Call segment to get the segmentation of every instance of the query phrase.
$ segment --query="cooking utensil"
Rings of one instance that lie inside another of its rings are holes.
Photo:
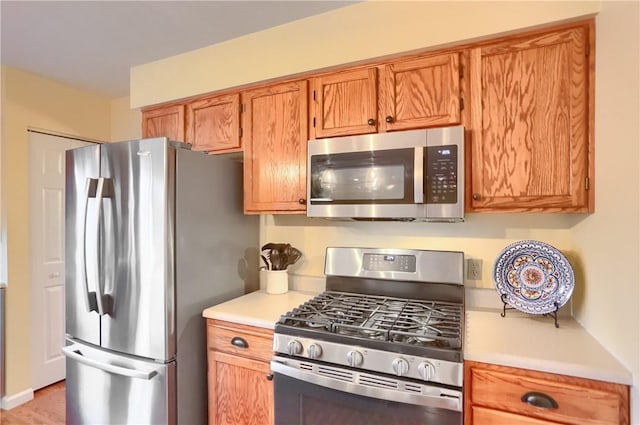
[[[271,270],[271,265],[266,255],[262,254],[261,257],[263,261],[265,264],[267,270]]]
[[[287,243],[268,243],[262,246],[262,256],[263,260],[267,266],[267,270],[286,270],[288,266],[294,264],[302,257],[302,252]]]

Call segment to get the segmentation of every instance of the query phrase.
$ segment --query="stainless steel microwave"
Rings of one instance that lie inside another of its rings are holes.
[[[308,144],[307,216],[344,219],[378,220],[404,220],[458,222],[464,219],[464,126],[447,127],[310,140]]]

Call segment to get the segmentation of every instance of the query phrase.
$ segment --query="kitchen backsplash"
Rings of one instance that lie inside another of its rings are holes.
[[[584,218],[584,214],[472,214],[466,216],[464,223],[355,222],[314,219],[302,216],[269,215],[261,216],[261,241],[286,242],[298,247],[303,253],[302,259],[290,269],[290,274],[312,278],[295,283],[306,286],[316,277],[324,277],[325,248],[329,246],[340,246],[406,248],[463,251],[466,259],[482,259],[482,280],[465,280],[465,286],[473,288],[494,288],[492,276],[494,262],[503,248],[514,241],[528,239],[540,240],[554,246],[567,255],[575,270],[577,261],[571,255],[571,228]],[[579,285],[580,270],[576,270],[576,284]]]

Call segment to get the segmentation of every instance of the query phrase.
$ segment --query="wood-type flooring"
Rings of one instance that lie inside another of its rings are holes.
[[[0,425],[65,425],[65,382],[61,381],[36,391],[34,395],[34,399],[10,410],[0,410]]]

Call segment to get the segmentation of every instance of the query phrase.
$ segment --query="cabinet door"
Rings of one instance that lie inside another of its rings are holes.
[[[307,81],[297,81],[256,89],[242,93],[245,110],[242,116],[245,148],[244,159],[244,208],[246,213],[303,213],[306,209],[306,150],[308,134],[307,89]]]
[[[316,138],[372,133],[377,132],[377,68],[369,68],[341,72],[317,77],[312,80],[313,88],[313,128]]]
[[[185,130],[184,109],[184,105],[175,105],[144,111],[142,114],[142,134],[143,138],[161,137],[167,137],[172,140],[183,142],[185,141]]]
[[[385,131],[399,130],[456,124],[460,123],[461,119],[460,82],[460,74],[459,53],[455,52],[394,63],[384,66],[381,81],[381,111],[382,125]]]
[[[244,358],[210,350],[208,354],[209,404],[209,425],[269,425],[274,423],[274,408],[273,387],[269,363]]]
[[[472,49],[470,61],[472,108],[471,128],[472,132],[471,149],[472,159],[471,210],[546,211],[592,211],[587,190],[590,163],[593,152],[589,142],[588,119],[589,85],[590,72],[587,54],[588,38],[588,27],[580,27],[524,38],[519,38]]]
[[[198,151],[205,151],[217,153],[236,152],[241,150],[240,137],[240,94],[232,94],[210,97],[193,101],[187,105],[187,120],[188,126],[187,141],[192,144],[192,149]]]

